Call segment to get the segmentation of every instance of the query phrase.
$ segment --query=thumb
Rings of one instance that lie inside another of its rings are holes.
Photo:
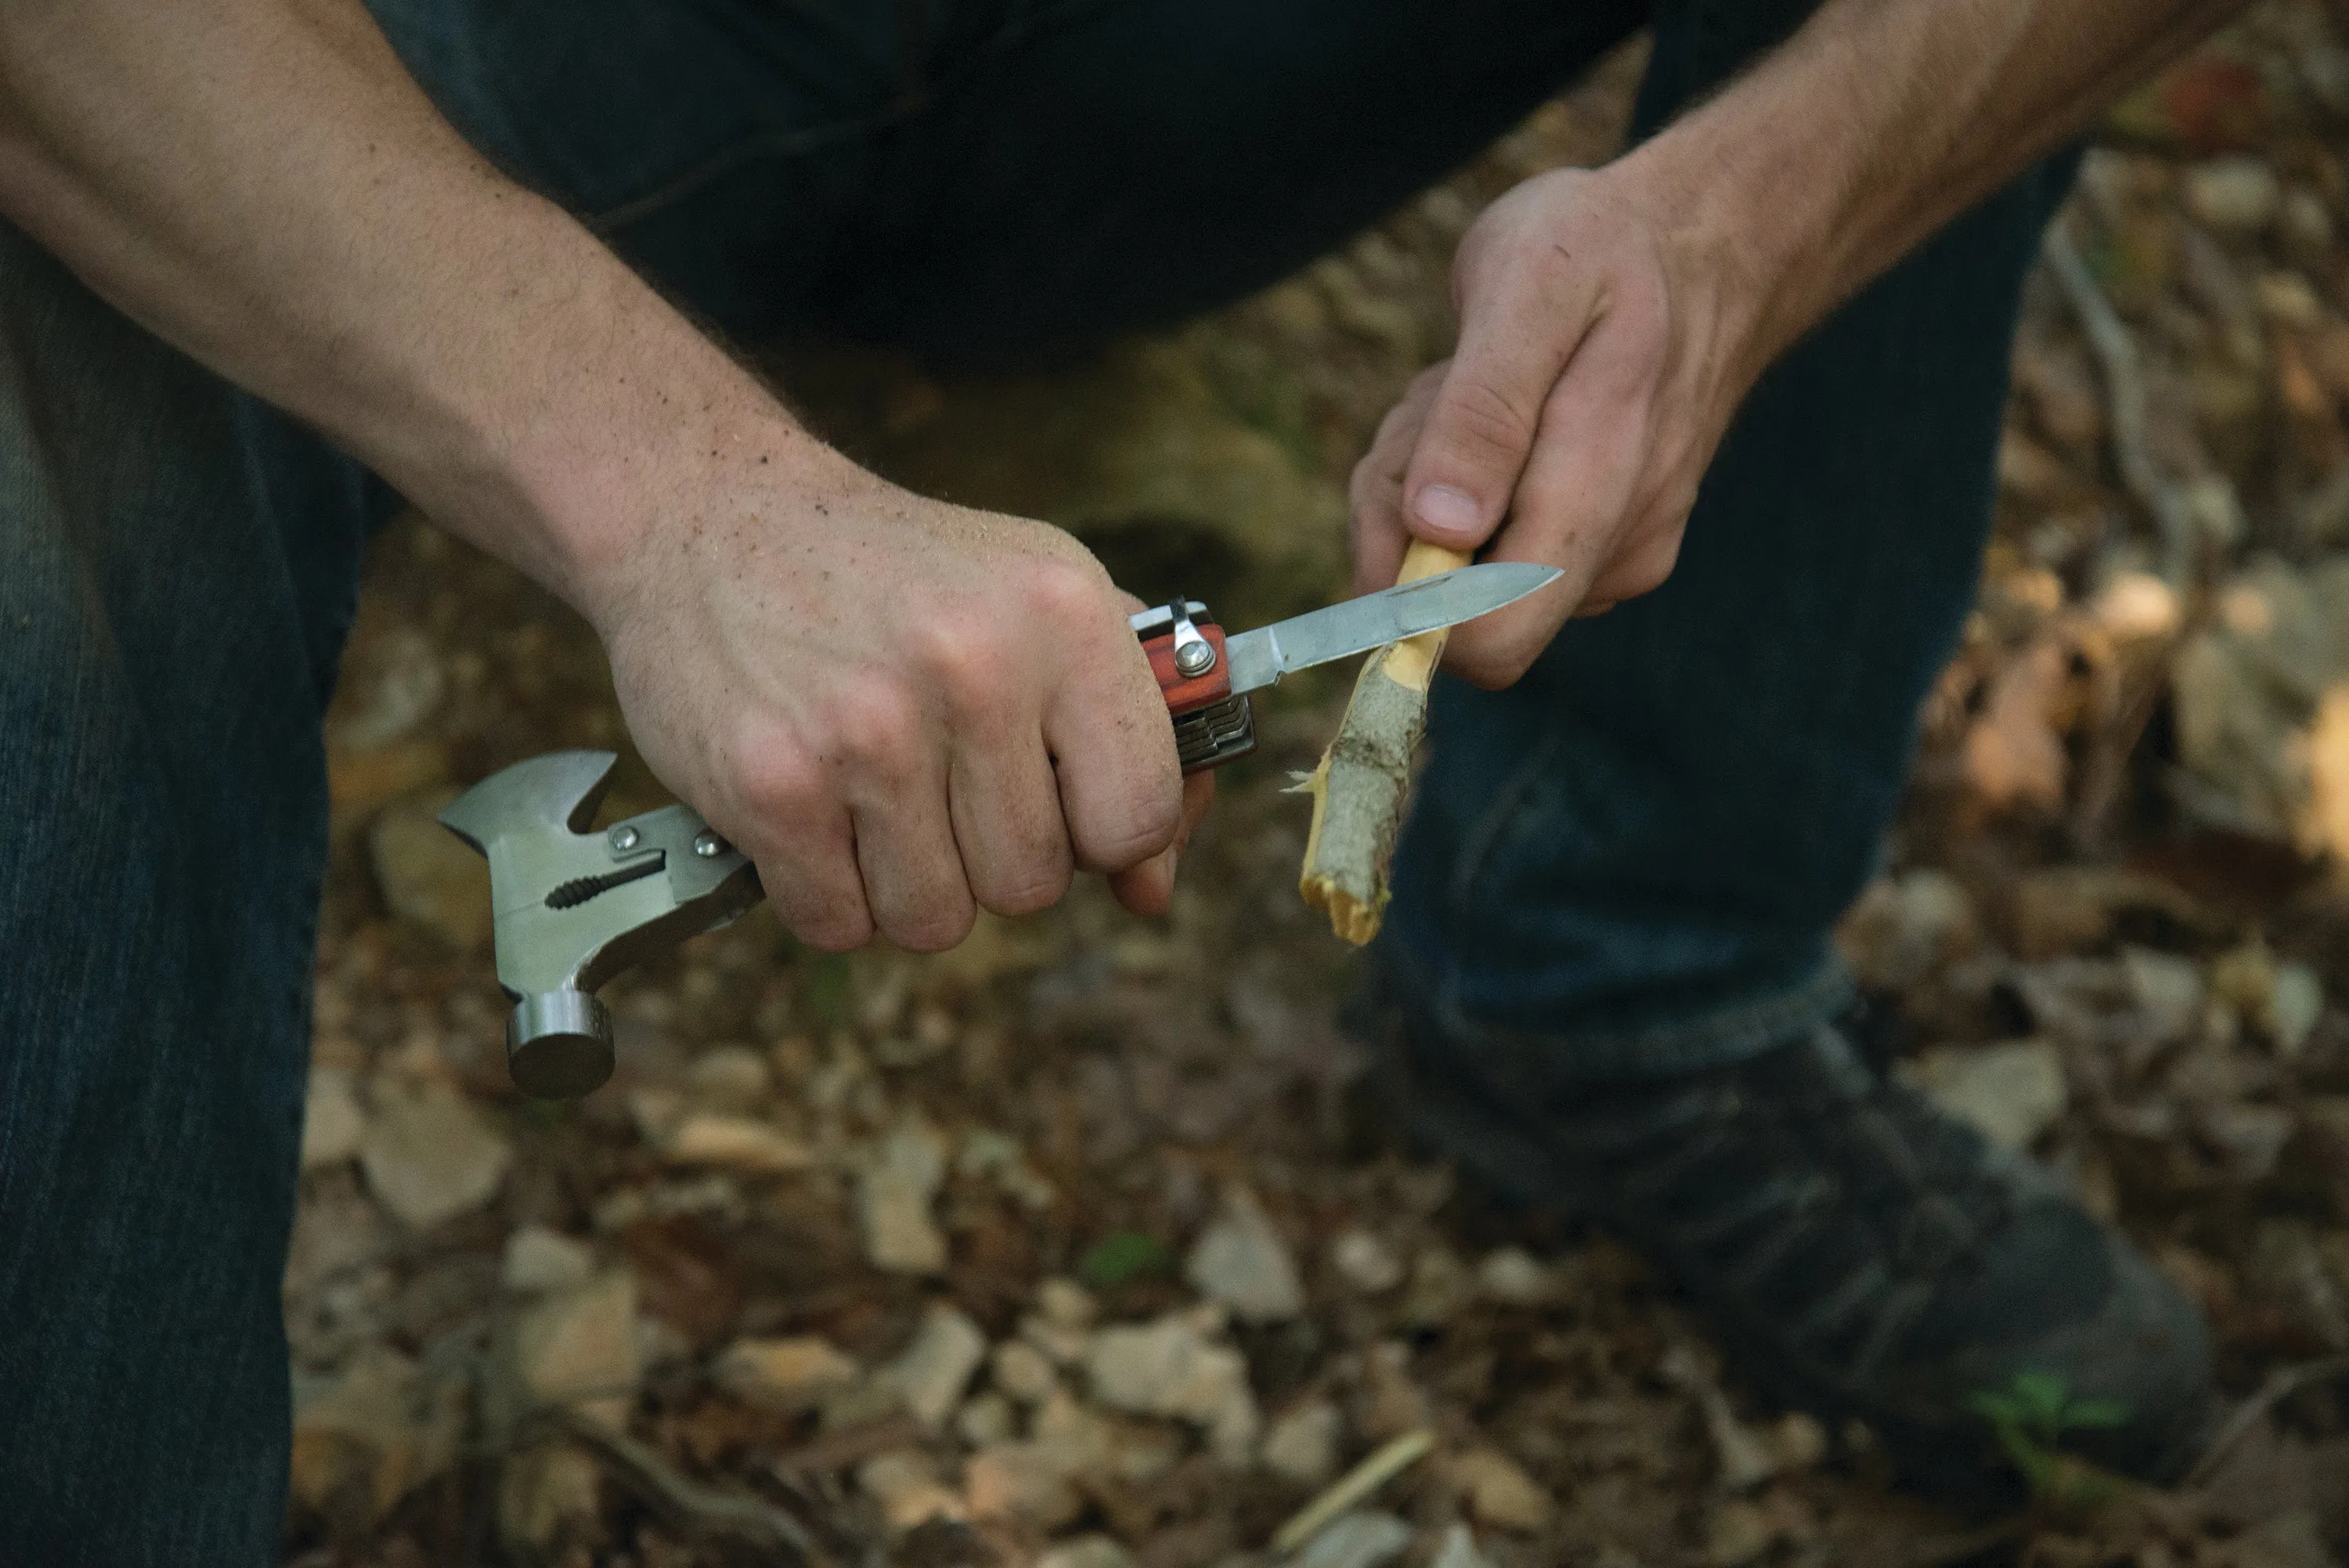
[[[1462,342],[1432,404],[1405,473],[1402,490],[1406,527],[1417,537],[1452,549],[1473,551],[1491,536],[1509,510],[1510,500],[1533,448],[1545,404],[1573,348],[1554,331],[1555,311],[1536,299],[1509,300],[1506,295],[1464,311]]]

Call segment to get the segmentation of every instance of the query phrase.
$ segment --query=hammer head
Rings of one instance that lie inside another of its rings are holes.
[[[498,974],[502,986],[516,1001],[507,1030],[510,1070],[518,1088],[539,1098],[573,1098],[602,1085],[614,1068],[614,1042],[608,1012],[592,993],[612,975],[658,950],[731,922],[762,896],[754,867],[688,808],[677,804],[589,832],[616,755],[601,751],[563,751],[528,758],[481,781],[440,813],[443,824],[489,859]]]

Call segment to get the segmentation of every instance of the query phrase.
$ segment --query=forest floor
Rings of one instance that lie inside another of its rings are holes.
[[[1260,755],[1228,771],[1167,919],[1131,920],[1095,885],[938,957],[801,953],[763,909],[609,987],[622,1038],[616,1081],[574,1106],[523,1100],[507,1082],[481,863],[431,821],[455,789],[536,750],[582,745],[623,752],[610,817],[664,799],[628,748],[593,637],[543,593],[411,518],[379,544],[331,726],[335,812],[301,1201],[285,1291],[298,1411],[287,1562],[323,1564],[827,1563],[1172,1568],[1994,1563],[2302,1568],[2349,1543],[2349,31],[2321,5],[2270,3],[2112,115],[2028,291],[1981,604],[1924,717],[1924,744],[1889,864],[1842,934],[1862,981],[1900,1024],[1901,1070],[2003,1142],[2030,1148],[2143,1244],[2209,1313],[2232,1416],[2219,1449],[2175,1491],[2097,1487],[2059,1470],[2023,1512],[1965,1515],[1900,1489],[1863,1429],[1755,1404],[1675,1293],[1616,1243],[1496,1204],[1395,1136],[1361,1088],[1364,1061],[1332,1022],[1350,957],[1295,895],[1306,812],[1282,788],[1327,740],[1346,676],[1288,683],[1263,709]],[[1072,525],[1143,595],[1187,588],[1243,625],[1341,590],[1344,474],[1394,395],[1448,344],[1447,258],[1481,204],[1526,173],[1609,154],[1640,65],[1635,44],[1465,171],[1335,256],[1210,320],[1055,376],[944,384],[885,357],[808,355],[786,372],[834,436],[906,483]],[[1272,1544],[1283,1523],[1368,1455],[1405,1461],[1292,1557]],[[2061,1413],[2020,1413],[2025,1455],[2062,1449]]]

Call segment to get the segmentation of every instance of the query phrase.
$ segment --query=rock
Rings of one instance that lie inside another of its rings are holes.
[[[1445,1467],[1452,1481],[1463,1492],[1470,1513],[1481,1522],[1518,1533],[1533,1533],[1546,1527],[1556,1509],[1550,1495],[1507,1455],[1494,1448],[1478,1448],[1454,1458]]]
[[[1096,1307],[1091,1294],[1071,1281],[1049,1277],[1038,1286],[1038,1311],[1022,1319],[1020,1337],[1036,1348],[1056,1366],[1071,1367],[1081,1361],[1086,1354]]]
[[[574,1288],[585,1283],[594,1273],[595,1258],[593,1249],[585,1243],[534,1223],[517,1230],[508,1238],[502,1265],[502,1280],[506,1289],[521,1295],[534,1295]]]
[[[412,1229],[426,1230],[486,1203],[500,1187],[512,1160],[507,1141],[451,1090],[430,1086],[406,1091],[379,1084],[373,1115],[362,1137],[358,1154],[369,1190],[387,1209]]]
[[[1034,1568],[1136,1568],[1134,1560],[1123,1545],[1106,1535],[1092,1534],[1057,1545],[1037,1559]]]
[[[2314,971],[2306,965],[2289,962],[2278,965],[2266,1022],[2270,1037],[2280,1053],[2289,1057],[2299,1053],[2322,1016],[2325,999],[2322,983]]]
[[[1330,1243],[1330,1259],[1332,1268],[1352,1287],[1367,1295],[1381,1294],[1397,1286],[1404,1276],[1402,1263],[1380,1238],[1368,1230],[1357,1227],[1343,1232]]]
[[[521,1316],[514,1330],[513,1364],[517,1383],[530,1405],[574,1404],[594,1418],[616,1428],[623,1423],[642,1376],[636,1332],[637,1290],[632,1274],[617,1269],[585,1284],[544,1297]]]
[[[1446,1528],[1430,1568],[1495,1568],[1490,1561],[1477,1548],[1473,1532],[1466,1525],[1455,1522]]]
[[[1775,1542],[1778,1532],[1767,1511],[1756,1501],[1736,1497],[1724,1502],[1714,1513],[1707,1532],[1706,1561],[1715,1568],[1736,1568],[1763,1555]]]
[[[589,1541],[601,1538],[601,1469],[591,1455],[566,1442],[533,1448],[508,1457],[498,1480],[497,1516],[499,1536],[510,1553],[543,1555],[567,1540]]]
[[[2337,1221],[2349,1225],[2349,1095],[2309,1096],[2301,1106],[2299,1129],[2288,1152],[2289,1168],[2300,1187],[2328,1202]]]
[[[2172,779],[2173,794],[2188,814],[2206,825],[2287,845],[2306,855],[2349,856],[2349,556],[2336,556],[2303,573],[2273,559],[2259,561],[2230,581],[2219,595],[2215,622],[2185,639],[2173,658],[2171,671],[2179,773]]]
[[[896,1393],[917,1418],[931,1428],[940,1427],[960,1400],[968,1381],[985,1357],[988,1345],[983,1333],[968,1316],[943,1302],[931,1305],[904,1352],[876,1374],[876,1381]]]
[[[1330,1480],[1336,1469],[1342,1418],[1337,1408],[1328,1400],[1314,1399],[1299,1406],[1274,1421],[1267,1431],[1258,1455],[1265,1468],[1302,1487],[1318,1487]]]
[[[772,1088],[771,1072],[764,1057],[742,1044],[716,1047],[697,1057],[687,1068],[686,1082],[692,1098],[705,1105],[722,1109],[740,1110],[753,1107],[767,1098]]]
[[[974,1449],[984,1449],[1011,1440],[1018,1434],[1019,1410],[1001,1392],[988,1390],[967,1399],[955,1418],[954,1430],[965,1444]]]
[[[2068,1093],[2060,1054],[2045,1040],[2031,1039],[1984,1047],[1948,1047],[1929,1050],[1899,1065],[1901,1075],[1948,1113],[1972,1125],[1992,1142],[2012,1149],[2026,1148],[2058,1119],[2068,1107]]]
[[[1313,1537],[1291,1561],[1290,1568],[1381,1568],[1400,1558],[1411,1543],[1412,1532],[1405,1522],[1390,1513],[1352,1511],[1341,1514]]]
[[[1109,1408],[1183,1419],[1206,1429],[1211,1449],[1228,1463],[1244,1463],[1258,1432],[1259,1419],[1243,1357],[1233,1347],[1211,1342],[1206,1334],[1214,1316],[1197,1312],[1177,1312],[1143,1326],[1105,1327],[1093,1334],[1084,1363],[1094,1398]]]
[[[719,1357],[710,1370],[714,1383],[745,1404],[788,1416],[818,1407],[828,1396],[854,1382],[862,1372],[857,1363],[821,1336],[809,1336],[778,1338],[746,1338],[736,1341]]]
[[[2094,624],[2116,642],[2125,644],[2163,638],[2173,634],[2181,624],[2183,614],[2177,593],[2165,580],[2145,571],[2132,570],[2118,572],[2099,588],[2087,607]]]
[[[2274,220],[2282,201],[2282,183],[2263,160],[2248,155],[2213,160],[2186,171],[2183,192],[2186,207],[2200,223],[2223,234],[2249,234],[2264,229]]]
[[[2199,966],[2184,956],[2133,946],[2122,948],[2121,960],[2131,998],[2147,1031],[2149,1046],[2166,1045],[2184,1037],[2200,1020],[2207,992]]]
[[[2111,935],[2115,923],[2125,914],[2153,914],[2189,929],[2200,927],[2206,918],[2200,907],[2173,884],[2146,874],[2101,866],[2075,864],[2044,867],[2015,878],[2007,908],[2017,957],[2033,963],[2101,944]]]
[[[448,671],[426,634],[412,625],[390,626],[379,635],[353,638],[349,659],[325,726],[329,746],[338,753],[367,753],[406,739],[437,711],[448,692]]]
[[[1084,1509],[1084,1500],[1069,1478],[1059,1453],[1048,1444],[1010,1442],[984,1447],[969,1460],[965,1470],[965,1494],[970,1516],[978,1520],[1018,1519],[1046,1532],[1071,1523]]]
[[[342,1162],[357,1153],[366,1128],[366,1118],[355,1094],[349,1073],[329,1066],[312,1068],[306,1089],[299,1168],[305,1173]]]
[[[1400,1312],[1402,1324],[1412,1328],[1431,1329],[1442,1326],[1472,1301],[1476,1291],[1474,1280],[1456,1254],[1440,1243],[1423,1249],[1413,1261],[1410,1281]]]
[[[902,1533],[933,1519],[959,1520],[965,1511],[960,1497],[942,1484],[929,1459],[915,1449],[895,1449],[874,1457],[857,1467],[858,1486],[880,1503],[885,1520],[894,1533]]]
[[[1841,923],[1837,933],[1838,944],[1863,986],[1884,991],[1906,990],[1973,949],[1979,937],[1971,902],[1956,879],[1940,871],[1920,867],[1897,877],[1884,877],[1870,884]]]
[[[1022,1340],[1012,1340],[997,1346],[993,1354],[991,1377],[995,1387],[1022,1405],[1033,1406],[1049,1398],[1059,1387],[1058,1375],[1050,1359],[1033,1345]]]
[[[1539,1305],[1556,1297],[1559,1286],[1552,1273],[1523,1248],[1505,1247],[1487,1254],[1479,1264],[1476,1273],[1478,1292],[1485,1299],[1501,1305],[1525,1307]]]
[[[379,1519],[412,1491],[446,1470],[456,1458],[467,1415],[466,1389],[460,1378],[427,1378],[413,1361],[378,1344],[366,1344],[338,1375],[329,1379],[295,1378],[290,1482],[293,1496],[315,1511],[338,1513],[348,1501],[367,1523]]]
[[[1185,1262],[1185,1277],[1200,1294],[1230,1308],[1236,1316],[1253,1322],[1282,1321],[1298,1316],[1305,1306],[1303,1288],[1288,1248],[1252,1193],[1236,1184],[1226,1191],[1222,1211],[1201,1235]]]
[[[1411,1348],[1401,1341],[1388,1340],[1371,1346],[1363,1356],[1362,1400],[1358,1408],[1358,1424],[1363,1436],[1375,1440],[1385,1440],[1429,1425],[1433,1416],[1427,1398],[1412,1375]]]
[[[932,1218],[930,1206],[945,1174],[945,1152],[935,1133],[916,1122],[895,1129],[865,1160],[859,1179],[858,1212],[868,1263],[885,1272],[920,1274],[942,1273],[948,1260],[947,1243]]]
[[[678,1122],[661,1149],[662,1157],[671,1164],[716,1167],[749,1175],[782,1174],[808,1170],[816,1162],[812,1150],[763,1119],[740,1115],[704,1111],[687,1114]]]
[[[370,861],[386,904],[395,915],[428,932],[453,949],[471,953],[488,945],[493,918],[487,861],[437,821],[437,813],[462,792],[455,786],[441,786],[405,796],[379,811],[368,830]]]

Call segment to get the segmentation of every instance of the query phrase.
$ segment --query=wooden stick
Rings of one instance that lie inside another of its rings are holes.
[[[1429,687],[1448,634],[1440,629],[1381,648],[1368,657],[1336,736],[1313,773],[1299,787],[1313,798],[1311,824],[1299,882],[1300,895],[1309,906],[1326,911],[1335,934],[1356,945],[1367,944],[1378,932],[1388,899],[1387,875],[1408,794],[1412,757],[1424,728]],[[1420,541],[1411,544],[1397,580],[1403,583],[1467,565],[1472,556]]]

